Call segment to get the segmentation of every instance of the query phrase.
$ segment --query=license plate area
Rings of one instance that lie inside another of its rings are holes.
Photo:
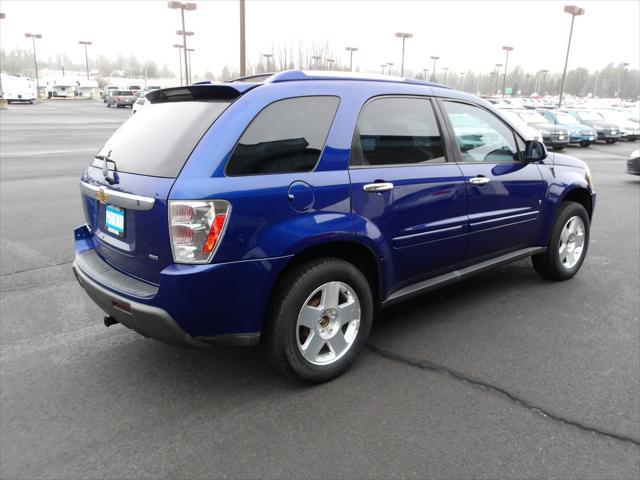
[[[106,204],[105,209],[105,224],[106,230],[110,233],[122,238],[125,236],[125,209],[110,204]]]

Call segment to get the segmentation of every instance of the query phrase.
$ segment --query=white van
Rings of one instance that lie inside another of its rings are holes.
[[[2,97],[9,103],[18,102],[24,102],[33,103],[37,97],[37,88],[35,80],[24,76],[12,75],[1,73],[0,76],[0,81],[2,93]]]

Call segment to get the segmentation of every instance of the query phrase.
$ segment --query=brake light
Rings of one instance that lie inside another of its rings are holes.
[[[169,200],[169,224],[171,241],[174,263],[209,263],[221,241],[231,208],[229,203],[223,200],[199,201],[175,201]]]

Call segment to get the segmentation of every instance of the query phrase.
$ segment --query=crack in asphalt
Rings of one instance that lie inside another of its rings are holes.
[[[533,404],[521,397],[503,388],[465,374],[428,360],[421,360],[404,356],[378,347],[369,343],[367,345],[372,352],[388,360],[429,371],[449,376],[458,381],[487,389],[492,392],[500,394],[519,406],[548,418],[559,423],[577,428],[583,431],[595,434],[634,445],[640,448],[640,440],[635,438],[614,432],[605,430],[567,418],[537,405]]]
[[[0,274],[0,277],[6,277],[14,275],[32,271],[50,268],[63,265],[71,264],[73,262],[71,261],[66,261],[60,263],[42,266],[21,270],[9,273],[4,274]]]

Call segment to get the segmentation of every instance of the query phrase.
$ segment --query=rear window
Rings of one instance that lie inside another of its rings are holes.
[[[129,90],[119,90],[114,93],[114,95],[119,96],[128,96],[133,95],[133,92]]]
[[[303,97],[280,100],[269,105],[256,116],[241,137],[227,165],[226,172],[229,176],[305,172],[313,170],[319,158],[339,104],[338,97],[324,96],[322,97]]]
[[[176,178],[190,154],[204,134],[212,124],[229,105],[230,101],[188,101],[150,104],[129,118],[112,136],[98,154],[115,162],[115,170],[122,172],[151,176]],[[91,165],[102,168],[103,160],[96,158]],[[114,163],[108,162],[109,169],[114,169]]]

